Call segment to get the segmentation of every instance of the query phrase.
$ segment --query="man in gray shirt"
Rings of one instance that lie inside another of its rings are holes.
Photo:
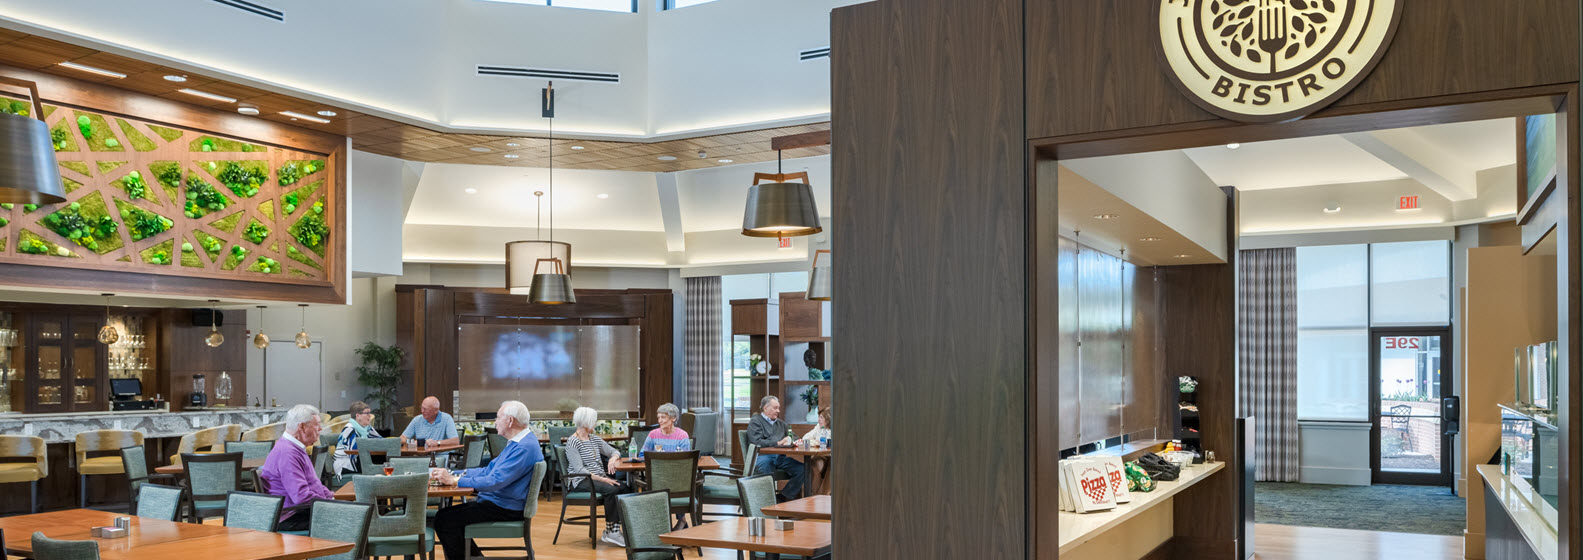
[[[770,395],[761,399],[761,413],[750,418],[748,430],[748,443],[757,446],[761,449],[769,447],[790,447],[793,442],[788,425],[780,418],[781,406],[777,397]],[[765,454],[760,452],[755,463],[754,472],[768,474],[777,469],[784,471],[790,476],[781,492],[784,499],[798,498],[803,482],[805,467],[802,462],[790,456],[774,454]]]

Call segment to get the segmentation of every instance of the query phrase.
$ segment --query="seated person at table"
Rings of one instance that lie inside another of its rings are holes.
[[[669,402],[658,407],[657,414],[660,427],[649,432],[642,448],[644,452],[661,451],[673,452],[691,450],[691,442],[689,433],[674,425],[680,415],[679,408]]]
[[[334,454],[334,466],[336,474],[343,475],[351,473],[361,473],[360,458],[357,452],[357,443],[359,439],[368,438],[382,438],[370,425],[374,416],[370,407],[362,401],[351,403],[349,410],[351,420],[342,431],[337,442]]]
[[[448,560],[463,560],[463,536],[466,525],[495,521],[520,521],[527,500],[537,498],[527,494],[535,464],[543,461],[544,457],[537,440],[528,428],[530,417],[528,408],[520,401],[506,401],[501,405],[494,422],[497,432],[508,440],[505,449],[485,467],[453,472],[436,469],[432,477],[444,484],[477,489],[479,498],[475,501],[444,508],[437,512],[434,521],[436,536]]]
[[[413,418],[401,435],[402,446],[415,446],[417,439],[423,439],[427,442],[433,442],[438,445],[454,445],[460,442],[459,436],[452,416],[440,410],[440,402],[435,396],[429,396],[423,400],[420,407],[421,413],[420,417]]]
[[[311,405],[301,404],[293,407],[286,413],[284,421],[285,434],[276,442],[258,473],[266,493],[284,497],[283,509],[305,504],[315,499],[333,499],[333,492],[322,484],[307,451],[309,445],[317,445],[321,426],[319,409]],[[306,531],[310,526],[311,508],[284,513],[279,522],[278,531]]]
[[[787,424],[780,418],[781,406],[777,397],[768,394],[761,401],[761,414],[752,416],[748,429],[748,443],[763,448],[792,446],[794,442]],[[805,467],[801,462],[791,456],[759,453],[753,472],[762,473],[771,473],[777,469],[785,471],[790,476],[781,492],[783,497],[794,498],[798,496],[802,484]]]
[[[601,540],[620,547],[626,546],[617,511],[617,495],[631,493],[631,488],[627,485],[623,474],[613,474],[621,453],[593,433],[597,420],[597,413],[593,408],[581,407],[574,412],[573,423],[578,430],[566,440],[567,474],[591,476],[571,478],[576,481],[570,491],[590,492],[602,499],[605,510],[606,527]]]
[[[800,446],[805,443],[810,446],[816,446],[821,444],[821,440],[828,439],[831,433],[830,426],[830,409],[826,407],[818,413],[818,424],[807,432],[801,439],[793,443]]]

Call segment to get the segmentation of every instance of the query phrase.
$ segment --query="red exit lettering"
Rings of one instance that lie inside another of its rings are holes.
[[[1412,210],[1419,209],[1418,196],[1402,196],[1399,200],[1398,210]]]

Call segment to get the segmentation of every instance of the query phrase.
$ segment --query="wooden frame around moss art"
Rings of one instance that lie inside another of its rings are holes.
[[[22,205],[0,210],[0,285],[332,303],[346,302],[346,138],[42,73],[0,66],[0,74],[36,81],[45,105],[45,118],[59,144],[56,154],[69,187],[68,202],[27,211]],[[226,200],[223,209],[188,206],[188,195],[208,192],[210,187]],[[139,182],[143,197],[131,197],[128,186]],[[69,227],[83,235],[71,239]],[[20,250],[25,236],[30,252]]]

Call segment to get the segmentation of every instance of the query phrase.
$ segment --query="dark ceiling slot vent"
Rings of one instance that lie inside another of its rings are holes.
[[[830,47],[826,46],[807,50],[800,51],[799,56],[800,61],[804,62],[819,59],[826,59],[830,57]]]
[[[282,22],[286,19],[283,11],[272,8],[246,0],[212,0],[217,3],[271,19]]]
[[[620,73],[576,71],[504,66],[477,65],[477,74],[487,76],[502,76],[567,81],[575,81],[616,84],[620,83]]]

